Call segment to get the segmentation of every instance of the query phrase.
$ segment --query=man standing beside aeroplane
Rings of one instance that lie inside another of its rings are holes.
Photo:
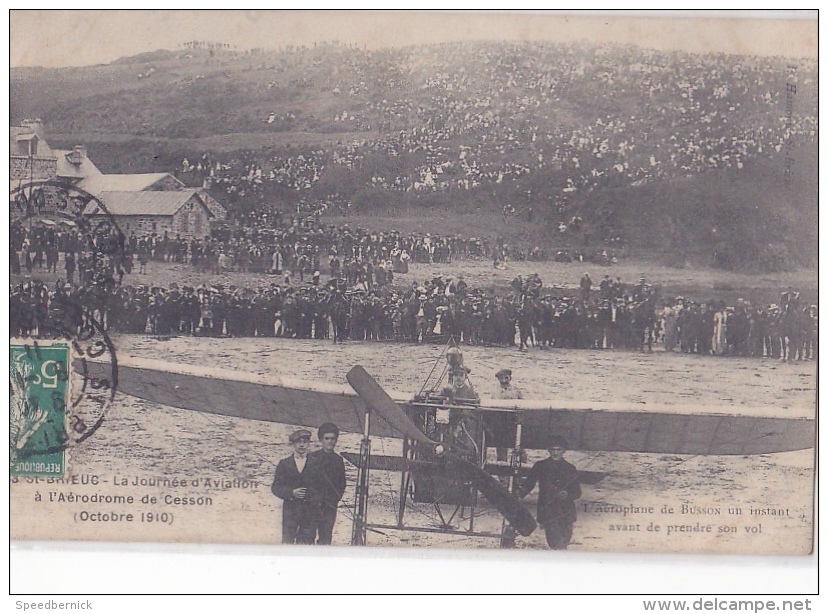
[[[495,398],[502,400],[515,400],[524,398],[523,391],[518,387],[512,384],[512,370],[504,368],[499,370],[495,376],[499,382],[499,386]],[[513,438],[515,430],[514,420],[512,416],[507,414],[499,416],[494,416],[489,419],[490,427],[497,441],[507,440]],[[507,460],[508,456],[508,447],[496,447],[497,461],[503,462]],[[525,463],[525,452],[521,459]]]
[[[309,455],[309,465],[311,473],[310,498],[316,508],[316,543],[320,545],[330,545],[332,541],[332,533],[336,518],[338,504],[344,493],[346,486],[346,478],[343,458],[335,452],[339,434],[339,428],[334,423],[323,423],[318,430],[318,436],[322,448]]]
[[[512,385],[512,370],[504,368],[498,371],[495,376],[499,383],[499,388],[496,394],[496,399],[503,399],[507,400],[512,399],[522,399],[524,398],[522,390],[516,386]]]
[[[276,470],[271,490],[275,496],[283,499],[282,532],[282,544],[314,544],[316,530],[316,506],[309,497],[309,491],[312,487],[312,476],[313,472],[309,466],[308,451],[311,434],[309,430],[301,429],[290,434],[289,441],[294,446],[294,453],[280,461]]]
[[[539,492],[537,510],[537,521],[545,530],[547,543],[551,549],[566,549],[571,539],[576,515],[575,501],[582,496],[576,467],[562,458],[567,448],[567,441],[561,436],[552,436],[549,445],[550,457],[534,464],[520,490],[521,498],[527,496],[538,484]]]

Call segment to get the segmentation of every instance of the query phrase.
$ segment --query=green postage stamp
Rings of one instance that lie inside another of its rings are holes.
[[[70,398],[70,345],[66,343],[23,342],[10,344],[10,475],[51,476],[63,475],[66,468],[66,438],[67,404]]]

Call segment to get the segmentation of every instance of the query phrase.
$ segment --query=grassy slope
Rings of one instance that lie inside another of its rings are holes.
[[[204,150],[227,154],[249,152],[261,158],[310,147],[323,147],[344,141],[377,137],[379,132],[343,131],[328,119],[342,109],[358,114],[368,102],[366,95],[332,95],[333,85],[360,80],[348,51],[340,49],[341,62],[318,62],[308,53],[301,57],[283,54],[261,56],[225,53],[212,56],[204,51],[158,52],[102,66],[53,70],[29,68],[11,72],[11,122],[37,115],[46,120],[52,146],[68,146],[80,142],[87,144],[91,156],[105,172],[170,171],[185,157],[198,158]],[[766,159],[738,174],[724,172],[639,186],[630,186],[577,196],[567,212],[581,214],[594,237],[608,228],[619,229],[635,252],[669,264],[769,270],[816,263],[816,152],[798,151],[793,188],[783,186],[780,160]],[[405,196],[361,188],[363,177],[353,173],[328,182],[324,189],[343,188],[362,205],[356,213],[376,222],[388,216],[390,224],[483,235],[500,234],[514,243],[539,244],[552,248],[568,243],[554,230],[560,215],[542,201],[535,203],[534,223],[526,223],[522,213],[512,226],[504,229],[498,212],[504,202],[522,203],[520,195],[529,187],[537,195],[545,185],[556,186],[560,177],[532,177],[533,186],[527,180],[460,194]],[[622,114],[635,109],[637,98],[607,101],[580,87],[575,98],[564,98],[543,122],[572,125],[614,109]],[[416,102],[429,96],[419,88],[423,72],[403,51],[388,65],[403,89],[373,83],[374,93]],[[296,120],[267,124],[262,121],[271,112],[295,112]],[[296,194],[274,194],[274,198],[297,198]],[[385,162],[378,158],[370,162],[380,169]],[[137,78],[153,69],[151,77]],[[408,164],[422,163],[412,156]]]

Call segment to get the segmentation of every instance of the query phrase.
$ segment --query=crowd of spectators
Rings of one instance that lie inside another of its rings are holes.
[[[409,263],[450,263],[456,258],[482,258],[490,254],[490,239],[426,233],[410,233],[374,231],[348,225],[326,225],[311,218],[298,219],[295,223],[274,227],[228,227],[216,230],[211,237],[200,239],[187,239],[167,234],[130,235],[127,240],[131,252],[137,254],[139,261],[163,261],[189,264],[205,272],[220,273],[230,271],[282,274],[287,272],[301,280],[317,271],[345,271],[355,265],[367,272],[365,277],[373,279],[373,271],[380,268],[399,273],[407,273]]]
[[[152,263],[186,264],[203,273],[251,272],[278,276],[288,283],[293,279],[301,283],[323,273],[341,276],[350,283],[382,283],[393,278],[394,274],[408,273],[410,264],[450,263],[457,259],[492,259],[498,268],[510,260],[581,262],[588,260],[610,265],[617,260],[606,249],[590,252],[561,250],[552,254],[537,246],[527,251],[511,246],[500,237],[466,237],[457,234],[403,233],[396,231],[373,231],[356,226],[323,224],[318,216],[297,215],[270,227],[227,226],[215,228],[209,237],[184,239],[179,235],[152,232],[140,235],[133,232],[107,256],[108,271],[121,282],[125,273],[152,274]],[[18,275],[44,271],[59,275],[72,284],[76,279],[82,284],[93,276],[100,259],[94,245],[75,227],[40,219],[31,225],[14,222],[11,233],[11,275]]]
[[[12,337],[44,332],[44,323],[58,321],[64,331],[83,326],[83,317],[94,317],[109,331],[128,334],[272,337],[344,341],[443,342],[449,337],[462,344],[527,348],[624,349],[651,352],[655,343],[662,343],[666,352],[800,359],[817,358],[817,306],[800,305],[798,292],[785,292],[779,303],[757,308],[742,300],[729,307],[722,301],[699,302],[679,297],[664,299],[657,284],[652,286],[643,276],[635,286],[607,276],[594,286],[587,273],[577,289],[546,288],[538,275],[515,278],[505,296],[468,285],[461,274],[454,278],[440,276],[404,287],[387,278],[351,281],[338,274],[323,283],[318,275],[303,285],[273,283],[253,289],[227,285],[178,286],[118,285],[104,276],[71,285],[60,280],[52,287],[41,281],[29,281],[10,286],[10,316]]]
[[[299,147],[264,158],[252,153],[224,156],[204,154],[196,164],[184,159],[180,172],[211,179],[216,187],[230,195],[265,194],[268,183],[290,191],[309,192],[330,172],[352,173],[361,183],[351,188],[373,187],[406,192],[433,192],[496,187],[502,183],[538,175],[558,174],[562,181],[536,192],[533,197],[563,203],[574,193],[694,175],[711,170],[742,169],[751,159],[781,157],[787,143],[817,140],[817,117],[801,99],[796,113],[786,114],[788,86],[809,85],[816,79],[815,67],[803,63],[794,74],[779,58],[650,51],[630,46],[585,46],[581,44],[481,43],[439,45],[406,50],[360,50],[335,46],[293,51],[289,61],[292,66],[307,64],[311,70],[340,61],[343,69],[310,82],[331,96],[336,109],[329,118],[313,118],[337,124],[336,131],[362,135],[324,147]],[[531,198],[508,206],[531,207]],[[313,194],[321,206],[326,198]]]
[[[59,274],[71,284],[76,280],[81,286],[91,281],[98,275],[104,275],[121,282],[124,275],[132,271],[134,253],[116,228],[103,226],[78,228],[74,221],[65,220],[59,223],[49,220],[41,220],[31,226],[18,220],[10,223],[10,275],[30,275],[36,270]]]
[[[351,135],[321,146],[317,143],[239,153],[198,152],[181,161],[177,174],[190,185],[206,182],[229,201],[230,224],[203,239],[187,240],[166,234],[130,235],[115,254],[78,228],[12,225],[12,273],[64,270],[66,282],[51,288],[34,280],[11,287],[13,335],[34,331],[52,312],[76,325],[77,312],[64,305],[85,304],[113,331],[132,333],[299,337],[422,342],[450,335],[462,343],[550,347],[646,349],[656,336],[668,351],[799,358],[816,356],[816,307],[800,305],[792,294],[769,306],[667,299],[645,284],[629,287],[604,279],[594,291],[585,284],[571,293],[549,292],[538,279],[520,280],[506,297],[467,287],[463,279],[436,278],[404,288],[395,283],[394,273],[406,272],[408,262],[450,262],[455,258],[530,259],[583,260],[583,254],[547,254],[539,247],[522,252],[498,239],[443,234],[383,232],[322,223],[327,212],[347,213],[362,190],[420,194],[476,192],[494,200],[513,181],[532,186],[521,198],[502,204],[504,221],[517,214],[530,221],[535,202],[554,203],[561,217],[554,222],[563,234],[577,228],[580,217],[566,207],[574,195],[727,169],[737,173],[757,159],[783,158],[787,145],[817,141],[816,102],[803,98],[816,80],[816,64],[771,58],[642,50],[634,46],[526,43],[457,43],[402,49],[369,50],[326,44],[264,56],[259,96],[283,88],[312,93],[322,103],[301,109],[275,108],[259,119],[267,130]],[[144,272],[151,261],[186,263],[207,272],[256,271],[279,275],[272,287],[253,289],[216,285],[193,287],[121,285],[123,272]],[[789,113],[792,86],[797,97],[797,113]],[[611,263],[614,255],[602,248],[599,261]],[[323,284],[321,270],[334,280]]]

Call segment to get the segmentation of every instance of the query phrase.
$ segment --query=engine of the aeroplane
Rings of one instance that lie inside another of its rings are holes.
[[[485,430],[480,414],[473,409],[425,405],[413,410],[410,416],[421,430],[433,441],[440,442],[442,448],[479,466],[483,464],[485,451]],[[415,461],[412,469],[411,496],[414,502],[422,503],[456,505],[473,505],[476,495],[474,484],[465,476],[458,475],[451,464],[447,462],[433,446],[422,445],[415,442],[410,449],[410,458]]]

